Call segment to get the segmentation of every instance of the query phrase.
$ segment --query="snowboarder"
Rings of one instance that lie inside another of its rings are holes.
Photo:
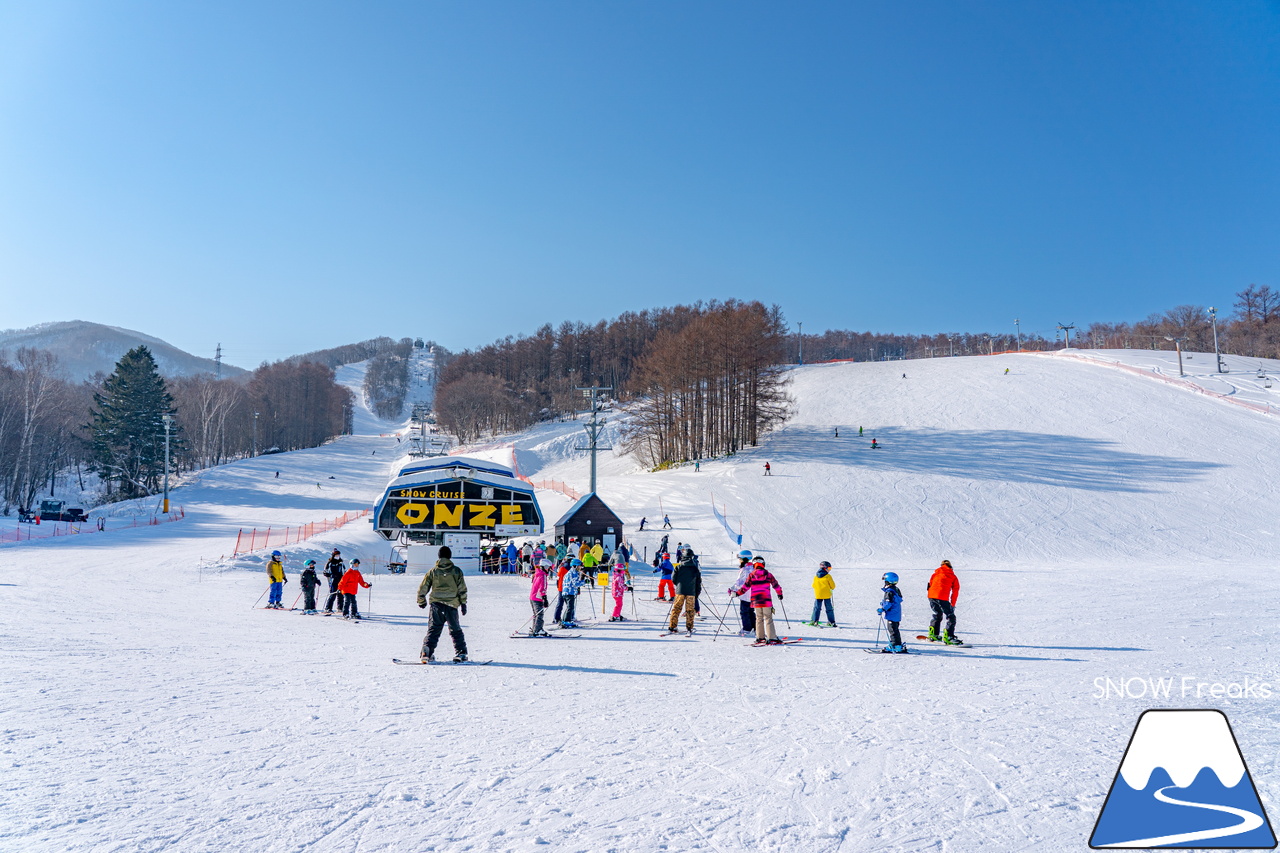
[[[342,594],[337,590],[342,576],[345,572],[345,566],[338,549],[334,549],[326,564],[323,576],[329,579],[329,595],[326,603],[325,614],[333,614],[336,605],[340,610],[342,601]]]
[[[283,609],[282,600],[283,586],[287,581],[283,565],[281,552],[274,550],[266,568],[269,578],[270,588],[267,609]]]
[[[581,570],[581,561],[575,558],[570,561],[568,570],[564,577],[562,596],[564,606],[562,627],[571,628],[576,626],[576,598],[580,591],[583,580]]]
[[[320,585],[320,581],[315,572],[316,560],[307,560],[304,564],[304,568],[300,576],[300,583],[304,596],[304,614],[313,615],[317,613],[316,600],[316,588]]]
[[[663,529],[672,529],[672,525],[668,515],[664,514],[663,519]]]
[[[639,532],[643,532],[647,521],[647,517],[643,517],[639,525]]]
[[[1009,373],[1009,368],[1006,367],[1004,373],[1006,375],[1010,374]]]
[[[883,575],[882,579],[885,585],[882,589],[883,597],[877,612],[886,622],[888,633],[888,645],[884,648],[885,652],[899,654],[908,652],[902,642],[899,628],[902,612],[901,604],[903,597],[897,586],[899,578],[895,572],[888,572]]]
[[[837,627],[833,611],[832,596],[836,583],[831,572],[831,564],[827,561],[822,561],[812,582],[815,596],[811,619],[807,624],[814,626],[818,626],[821,609],[825,607],[827,618],[827,627]]]
[[[339,584],[339,590],[343,595],[342,613],[344,618],[360,621],[360,617],[357,605],[357,595],[360,588],[370,588],[371,584],[365,581],[362,574],[359,570],[360,559],[353,559],[349,568],[343,575]]]
[[[777,591],[779,600],[783,600],[783,591],[778,581],[765,567],[765,560],[761,557],[756,557],[753,562],[753,567],[745,583],[731,592],[740,596],[749,589],[751,604],[755,612],[757,645],[771,645],[782,644],[777,636],[773,618],[773,605],[770,588]]]
[[[739,553],[739,574],[729,592],[738,602],[741,627],[741,636],[746,636],[754,634],[756,625],[755,614],[749,598],[734,593],[734,589],[744,588],[749,577],[754,568],[752,561],[752,552],[745,549]]]
[[[614,567],[610,583],[610,592],[614,600],[614,608],[613,613],[609,621],[626,621],[622,614],[625,595],[629,588],[626,576],[626,567],[624,563],[618,562]]]
[[[672,580],[675,590],[675,596],[669,619],[669,632],[674,634],[682,609],[685,616],[687,632],[692,635],[694,628],[694,622],[698,598],[702,588],[702,577],[696,558],[689,552],[677,565],[674,570]]]
[[[550,566],[541,563],[534,567],[530,594],[529,598],[533,613],[533,622],[530,636],[544,637],[549,635],[544,628],[544,618],[545,610],[548,604],[547,591],[547,574],[546,569]],[[549,562],[544,560],[543,563]]]
[[[949,645],[960,645],[961,641],[955,636],[956,618],[954,607],[958,597],[960,585],[949,560],[944,559],[929,580],[927,591],[932,615],[927,637],[932,641],[941,641]],[[945,632],[940,635],[941,622],[945,615],[947,621]]]
[[[764,476],[771,476],[771,466],[769,462],[765,462],[764,465]]]
[[[675,590],[672,578],[675,569],[670,560],[670,555],[664,552],[660,556],[660,563],[651,573],[662,572],[658,587],[657,601],[675,601]]]
[[[466,641],[459,622],[459,613],[467,615],[467,587],[462,571],[451,561],[451,548],[443,545],[439,550],[439,557],[434,567],[424,576],[417,593],[417,603],[420,608],[426,608],[430,604],[428,631],[424,639],[420,659],[425,663],[434,662],[434,649],[447,622],[455,651],[454,663],[468,661]]]
[[[880,449],[880,446],[875,438],[873,438],[871,444],[871,449]]]

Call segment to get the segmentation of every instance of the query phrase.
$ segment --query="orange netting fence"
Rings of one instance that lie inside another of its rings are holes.
[[[186,518],[183,507],[172,512],[148,516],[118,517],[98,517],[85,522],[64,522],[44,521],[40,523],[19,522],[14,530],[0,530],[0,543],[11,542],[20,542],[58,537],[84,534],[157,525]]]
[[[294,527],[270,528],[261,531],[256,528],[250,530],[247,539],[242,528],[239,532],[233,556],[271,547],[277,548],[309,539],[317,535],[337,529],[352,521],[367,517],[371,514],[372,509],[364,509],[357,512],[349,512],[333,518]]]
[[[562,481],[554,480],[548,480],[534,481],[521,475],[520,479],[537,488],[556,491],[578,501],[582,495]]]

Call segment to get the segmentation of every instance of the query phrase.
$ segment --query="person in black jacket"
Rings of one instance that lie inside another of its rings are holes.
[[[669,619],[669,632],[674,633],[682,610],[685,614],[687,633],[693,634],[696,603],[702,588],[702,578],[697,559],[689,549],[676,566],[671,579],[676,593]]]
[[[343,595],[338,590],[338,585],[345,571],[345,566],[338,549],[334,549],[330,558],[327,562],[323,574],[329,581],[329,594],[324,611],[327,615],[333,613],[335,605],[341,608],[343,601]]]
[[[320,583],[315,571],[316,562],[312,560],[307,560],[304,565],[304,569],[300,576],[300,582],[304,597],[304,614],[311,615],[317,612],[315,592]]]

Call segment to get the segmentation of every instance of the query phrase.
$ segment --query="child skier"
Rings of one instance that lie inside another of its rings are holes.
[[[944,559],[931,577],[928,586],[928,595],[932,616],[928,632],[928,639],[932,641],[940,641],[950,645],[962,645],[961,641],[955,636],[956,617],[954,608],[958,597],[960,585],[949,560]],[[940,635],[941,622],[945,615],[947,621],[945,632]]]
[[[836,586],[835,580],[831,573],[831,563],[822,560],[812,583],[815,596],[811,619],[807,624],[813,626],[819,625],[820,610],[825,607],[828,627],[837,627],[833,613],[832,594]]]
[[[550,562],[545,560],[534,568],[530,596],[529,598],[533,612],[533,624],[529,635],[544,637],[550,634],[544,630],[544,618],[545,610],[548,604],[547,591],[547,570]]]
[[[778,581],[766,568],[763,557],[756,557],[753,562],[753,569],[749,575],[745,584],[733,591],[738,596],[749,590],[751,603],[755,613],[757,645],[770,645],[781,644],[781,640],[777,637],[773,617],[773,607],[770,589],[777,590],[779,600],[783,599],[783,591]]]
[[[304,614],[313,615],[317,613],[316,598],[316,589],[321,583],[315,572],[316,560],[307,560],[304,564],[304,568],[300,576],[300,582],[304,597]]]
[[[562,596],[564,604],[562,627],[569,628],[576,627],[576,598],[580,591],[583,580],[581,570],[582,562],[576,558],[570,561],[568,570],[564,577]]]
[[[899,627],[902,611],[901,604],[903,597],[897,586],[899,578],[895,572],[888,572],[883,575],[883,580],[885,585],[882,589],[883,597],[877,611],[884,619],[887,626],[889,642],[884,651],[890,653],[900,654],[909,652],[902,643]]]
[[[337,590],[342,576],[345,572],[345,566],[338,549],[334,549],[325,567],[323,574],[329,581],[329,595],[326,603],[325,614],[333,614],[336,605],[341,610],[342,594]]]
[[[455,651],[454,663],[468,661],[468,653],[465,638],[460,626],[459,613],[466,616],[467,604],[467,587],[462,571],[451,561],[451,550],[447,545],[439,548],[439,558],[433,568],[424,576],[417,593],[417,603],[420,608],[426,608],[430,604],[428,632],[424,638],[420,659],[425,663],[434,663],[434,650],[445,625],[448,624]]]
[[[569,560],[566,558],[554,564],[555,567],[557,591],[558,591],[556,608],[554,614],[553,621],[558,624],[562,624],[562,618],[565,601],[564,590],[564,579],[569,570]]]
[[[670,559],[670,555],[662,552],[658,566],[651,573],[662,572],[658,587],[657,601],[674,601],[675,591],[672,579],[674,567]]]
[[[370,588],[371,584],[365,581],[362,574],[359,570],[360,560],[353,559],[350,567],[343,575],[339,584],[339,590],[343,595],[342,613],[344,618],[361,621],[357,606],[357,595],[360,588]]]
[[[749,577],[754,568],[752,561],[752,552],[745,549],[739,553],[739,574],[729,592],[738,601],[741,626],[740,636],[754,635],[756,623],[754,610],[751,605],[750,598],[735,594],[734,589],[744,588]]]
[[[282,609],[282,598],[283,586],[287,581],[283,566],[281,552],[274,550],[266,568],[269,579],[270,588],[267,609]]]
[[[610,583],[610,591],[614,600],[614,607],[613,614],[609,621],[627,621],[622,615],[623,604],[625,595],[629,588],[626,576],[626,565],[620,562],[614,566]]]

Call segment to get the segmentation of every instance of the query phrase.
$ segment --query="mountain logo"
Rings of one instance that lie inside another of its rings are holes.
[[[1149,710],[1140,715],[1088,844],[1093,849],[1275,849],[1278,843],[1225,713],[1215,710]]]

